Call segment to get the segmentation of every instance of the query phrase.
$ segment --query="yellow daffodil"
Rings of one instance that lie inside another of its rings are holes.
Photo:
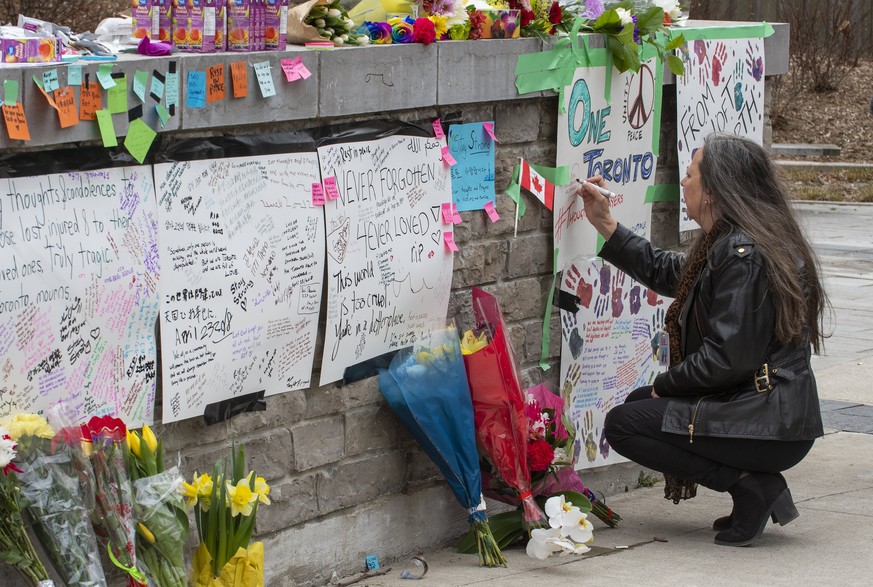
[[[247,516],[251,515],[253,510],[253,506],[258,500],[258,495],[252,491],[249,486],[249,482],[244,478],[239,481],[235,486],[229,481],[225,482],[231,507],[232,516],[235,517],[240,514]]]
[[[131,431],[127,431],[127,440],[130,451],[136,456],[139,457],[141,454],[140,438],[136,433]]]
[[[146,443],[150,449],[152,453],[156,453],[158,443],[155,435],[151,429],[148,425],[144,425],[142,429],[142,438]]]
[[[54,435],[54,431],[45,418],[35,414],[18,414],[4,425],[12,438],[16,440],[26,436],[36,436],[42,438],[52,438]]]
[[[201,511],[206,512],[209,510],[213,489],[213,479],[207,474],[203,474],[198,477],[196,471],[191,484],[187,482],[183,483],[182,493],[187,499],[187,505],[189,508],[199,503]]]
[[[259,476],[260,477],[256,477],[255,482],[254,493],[258,496],[258,500],[265,505],[270,505],[271,502],[267,496],[269,495],[270,491],[270,486],[266,482],[264,478]]]

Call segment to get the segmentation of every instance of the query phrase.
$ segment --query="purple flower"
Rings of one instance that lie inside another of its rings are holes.
[[[585,0],[586,11],[582,16],[587,19],[592,20],[597,18],[602,15],[605,10],[603,0]]]
[[[634,43],[639,45],[641,43],[640,30],[637,24],[639,18],[633,14],[632,19],[634,26]]]

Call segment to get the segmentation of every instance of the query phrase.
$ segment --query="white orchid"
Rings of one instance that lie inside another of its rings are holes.
[[[551,528],[549,529],[536,529],[532,530],[530,539],[527,544],[526,551],[531,558],[536,558],[540,560],[545,560],[552,554],[564,551],[564,546],[559,543],[567,541],[561,539],[560,528]]]
[[[629,23],[633,22],[632,13],[628,10],[621,8],[616,8],[615,11],[619,17],[622,25],[625,25]]]
[[[573,506],[572,502],[567,502],[563,494],[551,497],[547,500],[545,506],[545,512],[549,519],[549,523],[552,528],[561,528],[565,526],[565,517],[581,510],[577,507]],[[575,523],[575,517],[567,518],[568,521],[572,519],[572,522]]]
[[[562,537],[568,537],[576,543],[590,543],[593,539],[593,526],[587,519],[587,514],[581,512],[578,508],[573,508],[576,510],[567,513],[562,518],[563,523],[560,529]]]

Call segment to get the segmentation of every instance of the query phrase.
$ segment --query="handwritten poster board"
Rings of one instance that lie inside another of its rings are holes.
[[[561,391],[571,420],[576,428],[576,468],[583,469],[626,461],[611,449],[602,432],[606,414],[611,408],[624,402],[628,394],[638,387],[651,384],[657,374],[662,371],[653,355],[658,333],[662,328],[665,314],[671,300],[660,296],[609,264],[596,259],[577,257],[569,262],[562,278],[561,289],[579,296],[581,301],[577,312],[562,311]]]
[[[570,167],[570,184],[556,190],[553,215],[554,243],[559,250],[558,267],[563,268],[567,261],[575,255],[595,256],[598,250],[598,234],[585,219],[582,199],[576,196],[577,180],[601,174],[617,196],[612,203],[612,212],[616,219],[638,234],[648,237],[650,232],[650,205],[646,203],[647,189],[654,185],[657,157],[654,147],[659,137],[659,118],[661,99],[661,65],[655,56],[644,61],[639,72],[612,73],[608,101],[604,91],[608,81],[606,66],[577,68],[572,82],[565,90],[565,112],[558,115],[557,165]]]
[[[495,142],[486,131],[482,122],[453,125],[449,127],[448,138],[449,150],[458,164],[451,167],[452,198],[459,211],[480,210],[489,202],[495,202]]]
[[[721,132],[744,136],[762,145],[763,140],[764,82],[764,52],[763,39],[699,40],[688,42],[681,53],[685,66],[685,74],[677,79],[677,141],[680,178],[684,176],[695,151],[702,146],[705,137],[714,132]],[[684,232],[698,228],[696,223],[688,217],[683,193],[680,197],[680,231]]]
[[[442,203],[451,203],[451,179],[448,165],[441,160],[442,142],[432,138],[395,136],[373,141],[332,145],[319,148],[318,154],[323,178],[336,178],[340,197],[327,200],[325,208],[327,239],[327,317],[321,376],[321,385],[342,379],[346,367],[412,344],[419,335],[435,326],[444,327],[452,277],[453,259],[445,244],[444,233],[452,230],[450,225],[444,225],[440,213]]]
[[[94,415],[116,415],[132,427],[152,422],[156,374],[154,328],[158,310],[157,284],[159,271],[154,187],[150,167],[125,167],[84,172],[57,174],[0,180],[0,341],[0,419],[19,413],[40,413],[63,399],[82,421]]]
[[[309,386],[316,338],[324,269],[324,223],[322,210],[312,204],[311,185],[319,180],[316,153],[287,154],[155,165],[155,182],[158,187],[159,240],[164,267],[160,285],[163,404],[164,423],[202,415],[207,404],[263,390],[266,396]]]

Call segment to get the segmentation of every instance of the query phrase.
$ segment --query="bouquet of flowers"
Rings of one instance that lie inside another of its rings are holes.
[[[528,529],[540,526],[546,521],[533,497],[528,459],[528,425],[523,394],[512,349],[510,345],[499,305],[495,297],[481,289],[473,288],[473,308],[475,317],[488,343],[463,356],[468,377],[474,413],[477,443],[481,452],[498,478],[515,492],[523,510],[523,522]]]
[[[8,431],[0,425],[0,468],[2,472],[0,479],[0,509],[4,513],[0,518],[0,561],[12,566],[32,587],[50,587],[54,584],[48,578],[47,570],[37,556],[26,530],[21,514],[22,508],[20,493],[14,473],[22,473],[13,461],[16,457],[16,445]]]
[[[191,585],[195,587],[264,587],[264,550],[261,541],[250,544],[259,504],[269,505],[269,487],[263,477],[257,477],[254,471],[244,473],[244,448],[241,444],[238,449],[232,448],[229,468],[225,469],[225,462],[217,461],[211,477],[207,474],[199,475],[195,472],[192,484],[185,483],[183,491],[189,507],[193,507],[200,543],[194,556]]]
[[[92,520],[100,545],[107,551],[112,562],[127,574],[127,586],[132,587],[146,585],[146,576],[137,568],[134,542],[135,538],[135,525],[132,508],[133,501],[131,480],[126,468],[126,426],[122,420],[109,416],[94,416],[82,427],[86,440],[86,446],[90,447],[90,459],[96,482],[95,507],[93,511]]]
[[[288,42],[302,44],[309,42],[332,41],[335,46],[366,44],[369,39],[354,32],[354,23],[339,0],[310,0],[290,9],[288,13]]]
[[[188,519],[181,494],[182,478],[175,467],[165,471],[161,443],[148,426],[143,426],[142,432],[127,430],[127,470],[133,483],[133,517],[136,523],[137,538],[136,543],[136,560],[142,563],[149,583],[158,587],[184,587],[186,583],[184,555],[184,545],[188,532]]]
[[[6,424],[10,436],[17,442],[18,462],[22,471],[17,477],[22,501],[35,522],[34,530],[51,562],[66,585],[94,587],[105,586],[106,582],[97,548],[97,542],[89,515],[94,506],[94,482],[90,465],[82,449],[81,427],[72,427],[59,405],[50,412],[54,427],[40,416],[32,414],[19,414]]]
[[[506,565],[506,561],[496,542],[489,525],[481,492],[481,482],[475,438],[473,409],[456,331],[453,326],[443,330],[431,332],[416,343],[414,347],[402,350],[393,357],[389,369],[380,371],[379,384],[386,401],[412,434],[422,449],[438,467],[449,484],[456,498],[469,514],[472,547],[479,553],[480,563],[490,567]]]
[[[616,527],[622,518],[610,508],[583,484],[574,467],[574,427],[565,421],[563,400],[544,385],[538,385],[526,391],[525,411],[528,422],[528,462],[531,473],[531,487],[534,497],[547,498],[568,492],[584,496],[590,503],[589,510],[610,527]],[[486,496],[511,505],[519,505],[514,492],[496,477],[483,471],[483,481]],[[573,498],[575,503],[580,503],[580,498]]]

